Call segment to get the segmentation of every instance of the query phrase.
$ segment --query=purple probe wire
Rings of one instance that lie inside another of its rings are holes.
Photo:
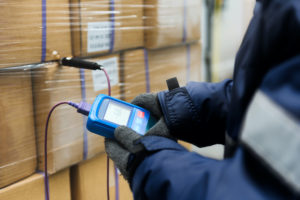
[[[109,168],[110,166],[109,162],[109,158],[107,155],[107,178],[106,176],[107,180],[107,199],[110,200],[109,181],[109,170],[110,172]],[[107,72],[104,68],[101,68],[105,74],[107,80],[108,88],[108,95],[111,96],[111,86],[109,76]],[[116,190],[115,189],[116,193],[116,200],[120,199],[118,198],[119,196],[119,192],[118,187],[119,189],[119,183],[117,175],[115,174]],[[116,169],[115,170],[116,172]]]
[[[44,170],[45,176],[44,174],[45,190],[45,194],[46,200],[50,200],[49,195],[49,183],[47,169],[47,140],[48,130],[48,126],[52,112],[54,111],[54,109],[61,105],[66,104],[70,105],[70,102],[61,102],[53,106],[48,114],[46,122],[45,130],[44,147]]]

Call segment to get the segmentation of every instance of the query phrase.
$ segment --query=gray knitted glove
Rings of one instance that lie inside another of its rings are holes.
[[[141,94],[134,98],[131,103],[135,105],[139,106],[146,109],[155,117],[159,119],[161,116],[162,118],[162,114],[159,101],[156,93],[144,93],[146,94]]]
[[[105,138],[105,148],[106,152],[109,157],[109,158],[113,160],[116,166],[120,171],[124,178],[129,181],[131,179],[131,175],[128,168],[128,164],[129,156],[136,153],[144,149],[143,145],[139,144],[140,145],[134,145],[134,141],[135,141],[143,136],[136,133],[131,129],[125,126],[120,126],[115,129],[114,135],[115,139],[116,140],[113,139]]]
[[[158,99],[157,94],[151,93],[145,93],[135,97],[131,103],[146,109],[149,111],[150,111],[151,115],[158,119],[157,123],[145,134],[148,135],[153,135],[165,137],[172,139],[174,139],[170,134],[170,132],[165,122],[161,109],[160,104]]]

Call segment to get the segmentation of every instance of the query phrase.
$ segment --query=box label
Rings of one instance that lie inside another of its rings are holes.
[[[111,57],[113,58],[104,59],[97,61],[95,61],[99,64],[104,66],[109,76],[110,80],[111,86],[117,85],[119,82],[119,76],[118,57]],[[92,73],[94,90],[95,92],[108,88],[106,77],[103,71],[97,70],[90,72]]]
[[[87,43],[87,52],[90,53],[95,52],[108,50],[110,49],[111,37],[111,22],[89,22],[88,24]]]

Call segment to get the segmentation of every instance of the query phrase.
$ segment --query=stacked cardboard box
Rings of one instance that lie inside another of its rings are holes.
[[[44,182],[44,176],[37,173],[17,183],[2,189],[0,189],[0,199],[3,200],[40,200],[45,199]],[[49,195],[51,200],[71,200],[70,183],[69,169],[63,171],[49,177],[49,185],[50,191]]]
[[[57,59],[59,55],[62,56],[67,56],[71,55],[71,45],[69,9],[68,0],[50,0],[46,1],[26,0],[27,1],[9,0],[1,3],[0,10],[1,27],[0,28],[0,39],[1,43],[0,48],[0,68],[40,62],[43,60],[50,60]],[[43,7],[44,12],[41,11]],[[44,5],[41,4],[45,1]]]
[[[36,154],[34,124],[32,100],[31,79],[30,71],[0,71],[0,89],[1,93],[0,98],[0,188],[13,183],[21,179],[34,173],[36,166]]]
[[[73,55],[78,56],[84,56],[126,49],[139,47],[143,46],[143,5],[143,0],[119,0],[113,1],[106,0],[102,1],[88,0],[71,0],[72,37]]]
[[[160,48],[177,44],[189,42],[196,41],[200,39],[200,15],[201,5],[200,1],[174,0],[146,0],[144,9],[145,21],[145,47],[151,49],[156,48]]]
[[[89,200],[106,199],[106,193],[107,185],[106,178],[107,174],[106,173],[106,169],[107,159],[106,154],[102,154],[92,159],[87,161],[86,161],[78,165],[71,168],[71,181],[72,195],[72,199],[77,200]],[[128,200],[133,199],[128,183],[124,180],[122,176],[117,174],[119,177],[119,195],[120,199]],[[110,195],[111,199],[115,199],[115,187],[116,185],[114,177],[114,169],[113,164],[110,160],[110,172],[109,187]]]

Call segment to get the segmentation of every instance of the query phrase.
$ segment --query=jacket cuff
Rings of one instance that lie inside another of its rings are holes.
[[[182,87],[169,91],[165,91],[158,93],[159,102],[167,125],[170,130],[172,135],[180,139],[181,139],[182,133],[189,131],[195,130],[199,126],[200,122],[200,117],[194,104],[186,88]],[[190,124],[188,130],[186,124]]]

